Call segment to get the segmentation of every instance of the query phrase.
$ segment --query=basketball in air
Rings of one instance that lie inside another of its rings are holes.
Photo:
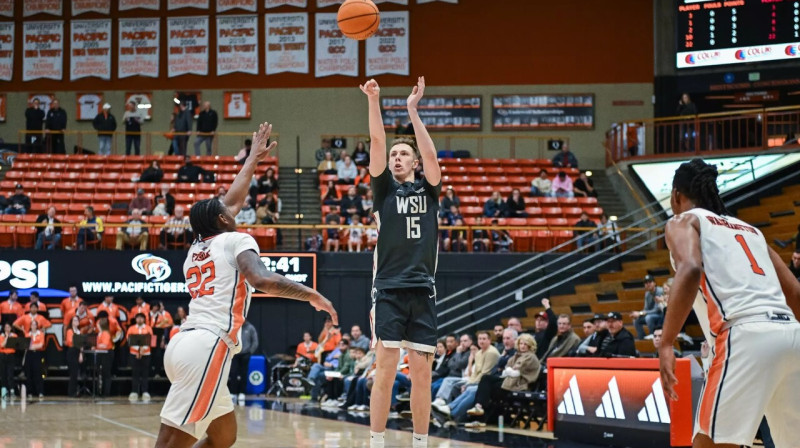
[[[378,7],[370,0],[346,0],[340,7],[338,11],[337,18],[339,28],[346,37],[357,40],[364,40],[370,37],[378,30],[380,23],[380,13]]]

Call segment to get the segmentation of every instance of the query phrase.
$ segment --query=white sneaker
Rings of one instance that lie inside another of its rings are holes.
[[[399,413],[393,411],[389,413],[388,418],[388,419],[392,420],[393,419],[400,419],[401,417]]]
[[[359,407],[359,405],[355,405],[355,404],[350,406],[346,409],[349,411],[357,411]]]
[[[142,394],[142,401],[145,402],[149,402],[151,399],[151,397],[149,393],[146,392]]]
[[[443,399],[439,398],[436,398],[432,403],[433,406],[442,406],[446,405],[446,403]]]
[[[359,407],[358,405],[357,411],[362,412],[368,412],[370,408],[369,407],[368,405],[360,405]]]
[[[135,392],[131,392],[129,396],[129,401],[134,402],[138,401],[139,397],[137,393]]]
[[[241,393],[239,394],[238,395],[238,400],[240,404],[244,404],[246,398],[245,394]]]
[[[445,404],[446,405],[433,405],[434,408],[438,411],[444,414],[449,416],[451,414],[451,410],[449,406]]]

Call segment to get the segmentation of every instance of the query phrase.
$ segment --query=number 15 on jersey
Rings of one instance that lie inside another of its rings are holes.
[[[406,217],[407,227],[407,239],[418,239],[421,237],[420,218],[418,215],[413,217]]]

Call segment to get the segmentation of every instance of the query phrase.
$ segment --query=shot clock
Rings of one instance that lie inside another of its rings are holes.
[[[282,275],[291,280],[304,285],[310,288],[316,289],[316,273],[317,261],[315,253],[261,253],[260,257],[266,268],[271,271]],[[251,297],[269,297],[270,295],[256,291]]]

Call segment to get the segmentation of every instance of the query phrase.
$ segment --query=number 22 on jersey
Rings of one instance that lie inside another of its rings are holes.
[[[187,270],[187,288],[193,300],[204,296],[214,294],[214,286],[208,287],[208,283],[215,279],[215,266],[213,261],[210,261],[200,266],[194,266]]]

